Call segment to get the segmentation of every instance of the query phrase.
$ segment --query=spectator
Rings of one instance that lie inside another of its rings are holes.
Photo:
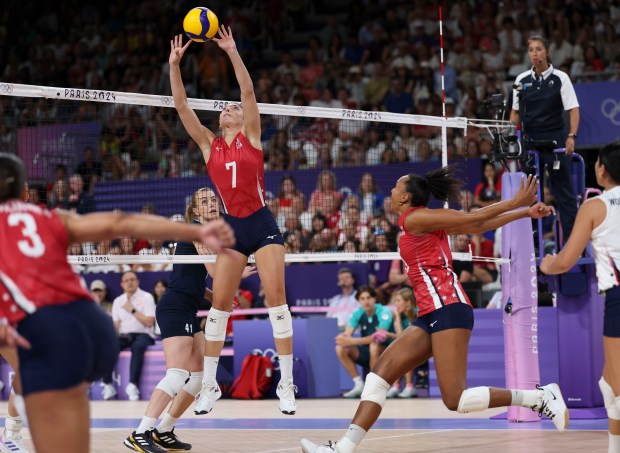
[[[63,181],[66,185],[67,179],[67,171],[66,166],[62,164],[57,164],[54,171],[53,179],[47,186],[47,197],[48,203],[51,198],[53,194],[54,190],[57,186],[57,181]]]
[[[497,202],[501,200],[501,180],[494,165],[490,161],[483,164],[483,178],[482,182],[478,183],[475,189],[474,196],[474,204],[484,207]]]
[[[68,207],[73,211],[81,215],[93,212],[96,210],[95,200],[93,196],[88,193],[85,189],[84,183],[81,176],[78,174],[73,174],[69,180],[69,190]]]
[[[400,78],[392,78],[389,91],[386,95],[384,101],[384,110],[395,113],[410,114],[414,112],[414,102],[411,93],[404,91],[404,81]]]
[[[393,314],[393,332],[386,332],[385,335],[392,341],[403,333],[403,331],[413,323],[417,317],[417,308],[414,295],[411,288],[406,287],[397,291],[393,294],[391,303],[394,307]],[[413,378],[413,369],[405,374],[405,386],[402,391],[400,389],[401,379],[397,380],[388,391],[387,398],[409,398],[417,396]]]
[[[94,152],[91,146],[85,148],[84,153],[84,160],[80,163],[76,169],[76,174],[80,175],[84,182],[84,190],[92,195],[94,186],[94,184],[102,179],[103,171],[102,163],[94,159]]]
[[[113,304],[107,298],[108,294],[106,284],[102,280],[96,279],[91,282],[90,287],[90,293],[93,298],[97,304],[101,306],[106,312],[111,313]]]
[[[301,205],[302,209],[305,204],[305,195],[298,189],[296,181],[293,176],[287,175],[280,180],[280,185],[278,195],[278,201],[281,212],[287,212],[295,210],[293,204]]]
[[[474,281],[474,266],[472,260],[464,261],[453,259],[453,269],[460,283],[464,283]],[[468,235],[464,234],[459,234],[453,238],[453,246],[452,244],[453,251],[460,253],[470,253],[470,241]]]
[[[336,176],[331,170],[324,170],[319,173],[316,188],[312,193],[310,199],[308,209],[311,213],[319,212],[324,203],[324,198],[329,195],[333,195],[335,202],[335,207],[339,208],[342,201],[342,194],[337,189]]]
[[[326,315],[327,318],[336,318],[338,322],[339,331],[343,332],[352,313],[358,306],[356,299],[355,278],[353,271],[350,268],[344,267],[339,269],[337,276],[338,285],[341,289],[341,293],[331,298],[329,302],[329,307],[338,310],[336,311],[329,311]]]
[[[121,281],[121,286],[124,292],[113,301],[112,316],[119,338],[119,344],[121,349],[131,348],[130,375],[129,382],[125,388],[126,395],[133,401],[140,399],[139,387],[146,348],[154,343],[155,305],[153,295],[139,288],[138,275],[130,271],[122,274]],[[112,375],[108,375],[103,378],[104,386],[102,394],[103,398],[107,400],[112,398],[118,393],[112,384]]]
[[[367,369],[372,368],[378,358],[387,346],[387,338],[383,337],[383,341],[375,341],[374,333],[378,330],[388,331],[392,329],[393,317],[391,310],[376,302],[376,294],[373,288],[366,286],[361,286],[355,296],[359,304],[349,318],[345,331],[336,337],[336,352],[341,363],[353,380],[355,386],[350,390],[342,395],[346,398],[360,398],[364,384],[355,365],[357,364]],[[360,337],[353,337],[353,333],[360,328]]]
[[[59,179],[54,182],[53,188],[48,198],[48,208],[51,209],[59,208],[62,209],[69,209],[69,187],[66,181],[62,179]]]
[[[383,206],[384,195],[380,191],[373,175],[369,172],[365,172],[361,178],[357,190],[356,195],[358,195],[362,204],[362,214],[363,218],[367,219],[373,215],[380,213]]]
[[[138,254],[142,256],[166,256],[170,255],[170,248],[162,246],[164,241],[157,239],[150,241],[150,247],[140,249]],[[151,271],[153,272],[172,271],[172,263],[142,263],[135,266],[133,270],[137,272]],[[136,248],[134,247],[132,251]]]
[[[276,67],[275,72],[279,79],[283,79],[286,74],[291,74],[294,81],[298,81],[300,73],[300,66],[294,62],[292,54],[290,51],[284,51],[281,56],[281,64]]]
[[[158,279],[155,284],[153,290],[152,295],[156,306],[159,302],[168,288],[168,284],[167,280],[163,279]],[[158,323],[156,318],[154,328],[154,334],[161,338],[161,330]]]

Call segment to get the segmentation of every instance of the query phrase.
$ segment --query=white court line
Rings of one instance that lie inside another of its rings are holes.
[[[414,433],[398,435],[390,436],[386,436],[364,439],[364,442],[368,442],[378,440],[392,439],[397,438],[412,437],[429,434],[435,434],[439,432],[443,433],[451,431],[464,431],[459,429],[457,430],[447,430],[423,432]],[[256,453],[272,453],[290,451],[299,451],[300,446],[297,446],[293,448],[288,448],[271,450],[255,452]]]

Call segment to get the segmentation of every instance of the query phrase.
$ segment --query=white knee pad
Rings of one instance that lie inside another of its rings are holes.
[[[279,306],[268,308],[269,317],[272,325],[273,333],[274,338],[287,338],[293,336],[292,317],[288,305],[284,304]]]
[[[205,330],[205,339],[208,341],[224,341],[226,336],[226,331],[228,320],[230,316],[229,312],[224,311],[213,308],[211,308],[207,318]]]
[[[603,396],[604,404],[606,408],[609,419],[620,420],[620,396],[616,396],[613,390],[603,377],[599,381],[599,387]]]
[[[372,372],[367,375],[361,397],[361,401],[371,401],[383,407],[385,403],[387,392],[391,385],[375,373]]]
[[[489,387],[477,387],[473,388],[469,388],[462,392],[459,402],[457,410],[458,413],[463,413],[474,412],[488,409],[490,400],[490,392]]]
[[[174,397],[183,387],[189,379],[190,375],[189,371],[181,369],[175,368],[167,369],[165,377],[159,382],[156,388],[161,390],[169,395],[169,396]]]
[[[189,379],[183,388],[184,391],[193,396],[198,395],[202,387],[203,372],[191,372]]]

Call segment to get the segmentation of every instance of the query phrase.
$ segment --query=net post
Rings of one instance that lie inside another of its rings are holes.
[[[502,302],[504,326],[504,342],[506,387],[512,389],[534,390],[540,382],[538,333],[538,292],[536,272],[536,260],[534,249],[532,223],[530,218],[524,218],[502,226],[502,258],[510,258],[511,269],[507,264],[502,265]],[[526,175],[519,173],[504,173],[502,177],[502,200],[510,199],[518,190],[521,180]],[[539,421],[538,414],[527,408],[510,406],[508,410],[508,421]]]

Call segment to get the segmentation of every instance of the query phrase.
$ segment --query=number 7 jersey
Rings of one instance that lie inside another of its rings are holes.
[[[221,199],[224,212],[229,215],[241,218],[249,216],[265,206],[264,181],[264,167],[263,152],[254,147],[240,131],[229,146],[222,137],[217,137],[212,141],[210,157],[207,166],[208,173]]]
[[[84,288],[79,277],[73,271],[67,260],[68,236],[64,225],[56,213],[31,204],[18,201],[10,201],[0,204],[0,317],[7,318],[12,325],[40,308],[49,305],[56,305],[68,303],[81,299],[91,299],[89,292]]]

